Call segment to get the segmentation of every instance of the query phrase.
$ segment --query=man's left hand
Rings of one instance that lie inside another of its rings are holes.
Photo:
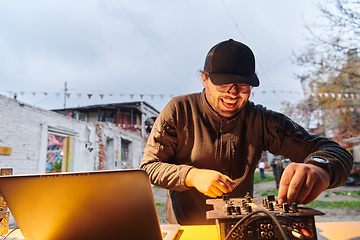
[[[320,194],[322,192],[327,189],[330,183],[330,177],[328,173],[323,169],[314,165],[310,164],[298,163],[292,163],[286,167],[282,175],[279,188],[278,196],[278,200],[279,204],[287,203],[289,204],[296,203],[301,204],[305,204],[309,203],[317,198]]]

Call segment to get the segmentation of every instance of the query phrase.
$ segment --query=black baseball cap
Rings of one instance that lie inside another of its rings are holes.
[[[210,79],[214,85],[220,85],[236,83],[242,83],[257,87],[259,84],[259,80],[255,72],[255,58],[253,53],[249,47],[242,43],[229,39],[229,40],[221,42],[211,48],[207,55],[205,60],[204,71],[208,72]]]

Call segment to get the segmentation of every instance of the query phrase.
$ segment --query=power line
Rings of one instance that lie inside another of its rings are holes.
[[[115,0],[127,15],[129,18],[137,28],[143,36],[149,43],[156,52],[160,57],[166,65],[172,72],[177,78],[185,87],[186,89],[190,91],[190,90],[185,84],[182,80],[176,73],[174,70],[168,63],[155,46],[146,35],[139,26],[134,20],[121,3],[117,0]]]
[[[244,35],[241,31],[238,25],[230,12],[225,3],[223,0],[220,1],[223,3],[223,4],[228,14],[232,20],[236,28],[244,40],[246,43],[247,41]],[[271,87],[274,91],[275,89],[272,84],[272,83],[266,74],[266,73],[259,62],[257,62],[259,67],[262,71],[264,75],[269,82]],[[281,102],[282,100],[277,94],[277,98],[278,97]],[[255,91],[256,92],[258,89],[255,90]]]
[[[244,40],[246,41],[246,38],[245,37],[240,30],[235,20],[227,7],[223,0],[221,0],[228,14],[232,20],[236,27],[236,28]]]

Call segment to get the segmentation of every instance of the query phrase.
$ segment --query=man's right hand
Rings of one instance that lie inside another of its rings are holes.
[[[235,185],[235,182],[227,176],[220,173],[214,170],[202,169],[192,168],[187,174],[185,180],[185,184],[189,187],[195,187],[199,191],[207,196],[215,198],[215,197],[220,196],[229,192],[233,191],[233,185]]]

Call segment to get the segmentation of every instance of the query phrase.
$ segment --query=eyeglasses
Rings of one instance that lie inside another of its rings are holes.
[[[231,92],[230,91],[235,85],[237,88],[239,93],[246,94],[251,92],[252,86],[246,84],[236,83],[237,84],[233,84],[217,85],[216,87],[217,91],[225,93]]]

